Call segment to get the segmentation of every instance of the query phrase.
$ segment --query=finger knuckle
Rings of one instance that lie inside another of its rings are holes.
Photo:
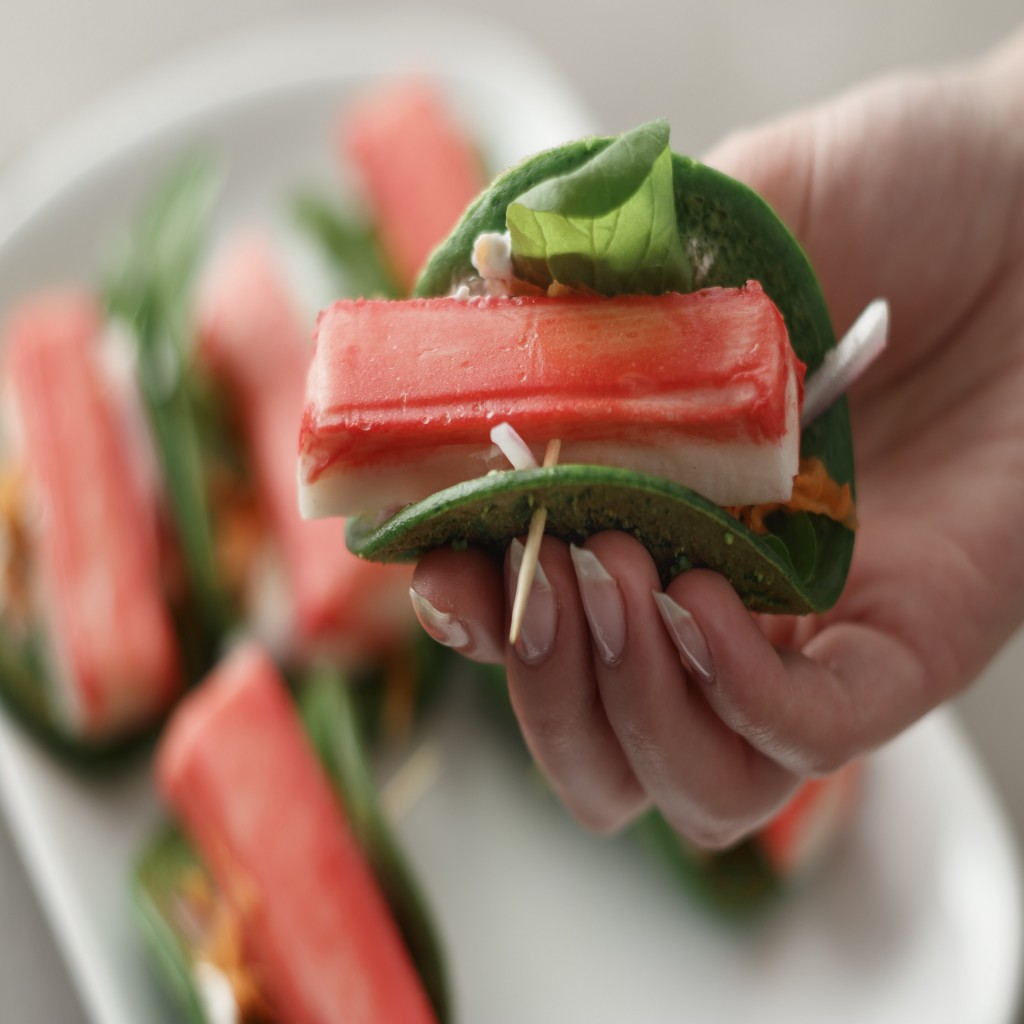
[[[703,810],[697,813],[692,809],[687,813],[662,812],[671,826],[695,847],[708,852],[719,852],[733,847],[750,833],[756,824],[757,818],[749,813],[722,808],[716,811]]]
[[[684,835],[695,846],[702,850],[709,852],[721,852],[736,846],[748,833],[750,827],[734,822],[722,822],[711,824],[704,824],[688,830]]]
[[[798,766],[800,774],[812,777],[819,777],[833,774],[843,768],[850,761],[850,756],[845,749],[838,747],[833,748],[821,747],[803,752]]]
[[[636,811],[631,804],[607,802],[587,803],[574,802],[567,807],[580,826],[597,835],[610,837],[620,832],[632,819]]]

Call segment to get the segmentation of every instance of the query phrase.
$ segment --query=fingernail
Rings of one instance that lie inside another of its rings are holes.
[[[436,641],[455,650],[462,650],[468,648],[471,642],[471,635],[464,622],[450,612],[444,612],[438,609],[425,597],[410,587],[409,592],[415,614],[424,630]]]
[[[607,665],[614,665],[622,660],[626,641],[626,623],[623,599],[616,582],[603,566],[595,554],[587,549],[571,545],[570,552],[579,585],[581,598],[594,642],[600,657]]]
[[[542,567],[538,561],[526,604],[518,636],[514,648],[521,660],[530,665],[538,664],[547,658],[553,648],[557,630],[558,614],[557,597]],[[509,600],[513,600],[524,553],[524,545],[517,539],[513,539],[510,549]]]
[[[654,591],[653,596],[662,619],[675,645],[692,672],[705,682],[713,681],[715,674],[714,665],[707,642],[693,615],[665,593]]]

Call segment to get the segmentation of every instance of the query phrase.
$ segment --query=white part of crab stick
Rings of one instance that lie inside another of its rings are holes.
[[[6,324],[5,378],[21,449],[17,454],[30,478],[28,497],[33,566],[39,584],[39,614],[45,621],[59,707],[69,715],[71,729],[87,738],[107,738],[135,730],[157,718],[176,697],[181,687],[177,643],[161,580],[156,497],[140,485],[144,476],[131,461],[137,453],[120,431],[124,420],[116,408],[116,390],[103,378],[97,354],[102,326],[100,312],[92,296],[76,291],[60,291],[29,297],[13,310]]]
[[[554,436],[562,440],[561,462],[621,466],[678,482],[723,506],[788,500],[799,459],[799,414],[803,368],[793,353],[781,315],[758,284],[658,296],[453,299],[337,302],[320,315],[300,441],[300,503],[306,517],[374,512],[418,500],[442,488],[502,467],[488,434],[503,419],[540,444]]]

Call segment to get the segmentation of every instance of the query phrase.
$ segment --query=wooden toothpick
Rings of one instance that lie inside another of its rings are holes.
[[[523,618],[539,559],[539,551],[546,523],[547,511],[546,507],[540,506],[532,514],[514,596],[509,637],[510,644],[515,644],[519,636]],[[547,444],[543,461],[543,468],[549,468],[557,464],[560,452],[560,440],[554,439]]]
[[[415,807],[439,778],[442,770],[442,755],[437,742],[429,738],[415,749],[380,791],[381,803],[387,817],[392,824],[398,823]]]

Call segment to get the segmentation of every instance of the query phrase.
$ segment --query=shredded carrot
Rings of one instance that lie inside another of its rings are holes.
[[[830,478],[823,462],[817,457],[801,459],[798,473],[794,479],[793,492],[788,502],[738,507],[732,507],[727,510],[755,533],[763,534],[768,532],[765,522],[766,517],[778,510],[794,513],[803,511],[825,515],[851,529],[856,529],[857,523],[855,506],[850,485],[846,483],[840,485]]]
[[[421,682],[417,663],[404,646],[395,650],[387,660],[384,682],[384,697],[381,713],[381,722],[386,740],[391,744],[397,744],[409,738],[414,723],[416,706]]]
[[[7,467],[0,474],[0,608],[6,618],[24,628],[30,619],[30,581],[31,542],[24,515],[27,483],[23,472],[17,467]]]
[[[215,557],[220,577],[231,594],[241,597],[245,592],[249,572],[266,535],[266,525],[263,511],[251,487],[238,476],[223,471],[212,473],[209,483],[214,523]]]
[[[217,903],[202,956],[221,971],[230,984],[238,1009],[238,1020],[249,1024],[256,1024],[275,1019],[268,1002],[256,967],[247,955],[242,927],[238,917],[224,900]]]
[[[186,914],[179,913],[178,925],[184,927],[196,946],[196,959],[206,961],[218,969],[230,984],[238,1010],[238,1020],[244,1024],[270,1024],[277,1019],[267,998],[257,967],[246,949],[242,916],[224,897],[203,869],[196,868],[186,872],[179,881],[178,890]]]

